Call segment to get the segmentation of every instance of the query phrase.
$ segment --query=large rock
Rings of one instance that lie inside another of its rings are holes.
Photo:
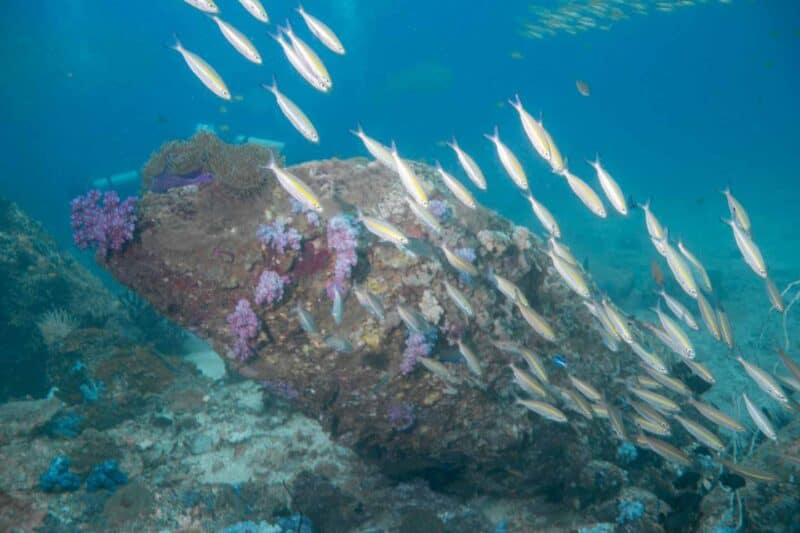
[[[327,210],[319,227],[301,213],[292,213],[288,196],[269,171],[247,182],[261,185],[244,195],[219,179],[209,184],[174,189],[164,194],[146,193],[140,204],[137,238],[121,252],[112,254],[103,262],[119,281],[136,291],[170,319],[208,339],[219,353],[231,355],[232,339],[225,319],[241,298],[251,300],[260,273],[270,268],[291,278],[284,300],[276,305],[254,306],[262,326],[253,358],[242,364],[231,358],[230,366],[246,377],[261,381],[292,399],[304,413],[321,421],[335,438],[399,479],[422,475],[437,489],[464,493],[497,491],[567,493],[593,458],[613,459],[616,446],[606,420],[586,420],[570,412],[570,424],[557,424],[533,415],[513,403],[520,392],[511,382],[510,355],[495,348],[492,339],[516,341],[538,352],[545,361],[554,385],[566,385],[566,373],[548,361],[558,353],[568,361],[570,371],[595,384],[610,398],[619,397],[622,385],[611,378],[631,372],[619,359],[634,356],[613,354],[604,347],[581,300],[568,290],[551,267],[540,241],[490,210],[463,208],[446,190],[430,167],[415,165],[432,198],[446,199],[453,212],[440,235],[430,235],[407,208],[397,174],[373,162],[358,159],[311,162],[289,169],[319,193]],[[388,219],[414,240],[415,257],[378,241],[362,229],[353,280],[379,294],[388,308],[386,319],[379,323],[350,296],[346,298],[342,325],[334,325],[325,288],[333,273],[334,252],[326,244],[325,220],[341,211],[355,215],[357,209]],[[435,318],[440,312],[418,308],[425,292],[426,307],[436,304],[445,311],[437,324],[439,336],[433,352],[462,382],[453,391],[420,365],[409,375],[400,374],[406,330],[394,309],[402,301]],[[557,333],[554,345],[537,336],[507,299],[481,277],[464,285],[437,249],[442,242],[452,248],[469,247],[477,251],[477,267],[482,273],[493,271],[517,283],[532,307],[545,316]],[[290,225],[302,233],[302,248],[279,256],[256,239],[257,226],[279,216],[292,217]],[[459,332],[474,349],[483,364],[483,377],[474,379],[451,343]],[[477,312],[468,323],[444,292],[443,280],[461,284]],[[312,310],[320,335],[308,336],[301,328],[293,310],[298,304]],[[348,339],[356,349],[351,353],[337,353],[320,340],[331,333]],[[413,419],[400,423],[388,413],[411,407]]]

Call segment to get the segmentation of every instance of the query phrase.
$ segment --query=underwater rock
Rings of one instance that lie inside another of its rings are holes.
[[[327,249],[325,225],[315,226],[298,217],[292,221],[303,237],[298,250],[287,248],[282,255],[258,242],[258,226],[278,216],[292,217],[292,203],[270,172],[259,168],[268,161],[266,152],[259,161],[246,160],[255,173],[251,194],[240,195],[211,183],[188,195],[177,189],[161,194],[143,194],[137,240],[103,262],[115,277],[172,320],[210,342],[219,354],[228,354],[228,365],[245,377],[298,392],[289,400],[306,415],[320,421],[333,437],[399,480],[421,475],[436,489],[465,495],[477,492],[555,493],[574,483],[598,449],[617,449],[607,424],[600,420],[553,424],[514,405],[515,389],[508,366],[513,356],[494,347],[493,338],[512,339],[536,351],[545,361],[561,353],[569,362],[569,369],[599,387],[609,397],[619,397],[623,385],[607,378],[613,373],[628,374],[636,368],[619,368],[619,355],[610,353],[590,325],[592,318],[579,299],[562,282],[550,265],[542,243],[517,229],[511,222],[484,208],[468,209],[452,198],[431,167],[413,164],[433,200],[448,200],[453,209],[440,237],[431,237],[402,199],[405,194],[395,173],[360,159],[315,161],[290,168],[319,195],[329,218],[339,213],[383,215],[412,239],[414,255],[376,241],[371,235],[359,237],[358,258],[351,279],[382,298],[388,314],[380,323],[350,295],[345,295],[342,324],[335,323],[326,289],[336,270],[336,254]],[[428,309],[434,301],[444,310],[443,330],[431,352],[462,383],[452,395],[438,378],[419,365],[407,375],[402,374],[405,329],[394,310],[397,303]],[[454,249],[491,248],[475,260],[480,272],[493,271],[516,283],[532,307],[550,321],[558,337],[552,345],[536,336],[508,299],[481,279],[460,279],[438,252],[439,243]],[[262,327],[251,341],[253,357],[237,360],[226,319],[241,299],[251,298],[264,269],[291,278],[291,287],[280,302],[254,309]],[[459,354],[445,343],[455,322],[484,367],[481,379],[475,380]],[[444,290],[443,280],[458,283],[478,312],[475,320],[468,323]],[[397,403],[412,404],[415,419],[410,431],[398,431],[386,413]],[[210,141],[203,135],[180,145],[192,153],[197,143],[211,146],[235,167],[240,148]],[[319,335],[306,335],[293,311],[299,305],[313,314]],[[354,350],[338,353],[321,341],[325,338],[344,339]],[[551,369],[554,384],[568,383],[564,369]],[[475,237],[485,229],[483,244]]]
[[[0,444],[9,439],[30,434],[47,424],[62,408],[63,404],[57,397],[51,397],[46,399],[8,402],[0,405],[0,427],[2,431],[0,435]]]

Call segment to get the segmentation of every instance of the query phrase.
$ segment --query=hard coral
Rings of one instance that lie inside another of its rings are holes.
[[[136,220],[136,206],[137,198],[131,196],[121,203],[118,194],[114,191],[108,191],[103,195],[101,204],[101,194],[99,190],[90,190],[89,192],[72,200],[71,205],[71,223],[74,243],[81,249],[92,247],[105,257],[109,251],[119,251],[133,236]]]
[[[232,313],[228,315],[227,320],[229,331],[234,340],[233,351],[239,361],[245,361],[255,355],[253,344],[258,334],[260,327],[259,321],[253,310],[248,300],[241,299]]]
[[[266,304],[269,305],[282,299],[284,286],[289,282],[289,277],[281,275],[272,270],[267,270],[261,273],[255,292],[255,302],[260,305]]]
[[[284,217],[279,217],[270,223],[260,225],[257,231],[257,236],[262,243],[271,247],[273,251],[282,256],[285,252],[287,247],[296,251],[300,249],[300,245],[302,238],[301,234],[294,228],[287,228],[288,219]]]

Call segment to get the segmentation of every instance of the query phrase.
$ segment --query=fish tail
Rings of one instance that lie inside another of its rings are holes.
[[[520,98],[518,94],[514,94],[514,100],[509,99],[508,101],[511,106],[514,107],[519,112],[522,108],[522,104]]]
[[[496,127],[495,125],[493,134],[484,134],[484,137],[494,142],[499,140],[499,131],[497,125]]]
[[[178,36],[177,32],[173,32],[172,37],[173,35],[173,43],[170,45],[164,45],[171,49],[180,52],[183,48],[182,44]]]
[[[362,127],[360,123],[357,123],[356,130],[349,130],[352,134],[358,137],[359,137],[364,134],[363,128]]]

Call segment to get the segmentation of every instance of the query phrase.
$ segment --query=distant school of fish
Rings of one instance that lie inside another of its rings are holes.
[[[501,139],[497,126],[485,136],[494,146],[501,168],[529,201],[534,216],[548,234],[548,253],[554,269],[568,288],[579,296],[595,319],[598,333],[609,350],[617,353],[626,344],[640,362],[642,373],[625,384],[629,395],[620,403],[633,411],[630,420],[638,432],[631,441],[683,467],[693,463],[686,452],[661,439],[672,435],[670,418],[679,424],[693,439],[722,456],[728,448],[716,434],[683,411],[689,406],[704,420],[734,434],[747,431],[744,425],[723,411],[692,396],[690,388],[670,374],[670,366],[646,346],[645,337],[630,317],[588,283],[583,270],[561,238],[560,227],[552,213],[532,195],[531,182],[518,158]],[[605,418],[619,439],[629,439],[621,409],[591,384],[566,370],[568,385],[558,386],[551,382],[540,356],[514,342],[495,340],[494,347],[521,358],[525,367],[509,364],[512,381],[532,399],[517,398],[518,405],[556,424],[571,422],[564,410],[574,411],[586,419]],[[710,336],[735,351],[732,327],[701,262],[680,239],[675,245],[648,203],[630,206],[621,187],[597,157],[588,163],[593,169],[603,195],[618,214],[626,217],[633,206],[642,208],[649,237],[659,255],[663,257],[677,285],[693,300]],[[693,312],[659,285],[654,311],[659,323],[641,322],[642,326],[702,380],[713,386],[717,378],[699,361],[693,344],[683,327],[699,332],[700,328]],[[518,94],[509,103],[518,113],[522,128],[532,147],[554,174],[563,177],[571,191],[590,212],[603,220],[609,216],[602,199],[588,183],[571,172],[542,120],[536,120],[524,107]],[[360,125],[352,132],[376,161],[394,172],[407,194],[405,201],[411,211],[433,237],[442,231],[441,223],[431,212],[425,186],[409,161],[401,157],[394,142],[387,146],[367,135]],[[723,191],[731,217],[722,220],[731,228],[734,241],[747,266],[764,281],[772,308],[783,314],[785,310],[780,292],[769,276],[767,265],[753,237],[751,221],[743,205],[727,189]],[[288,62],[308,84],[326,94],[334,84],[324,63],[311,46],[296,35],[288,21],[272,38],[279,44]],[[776,377],[737,354],[736,358],[745,374],[779,406],[795,412],[800,408],[778,381],[794,392],[800,391],[800,366],[782,351],[778,354],[789,375]],[[493,272],[484,273],[485,280],[511,301],[535,333],[545,340],[555,344],[559,336],[543,316],[532,307],[515,283]],[[219,9],[213,0],[183,0],[188,4],[209,15],[232,47],[247,60],[260,66],[263,58],[250,39],[219,16]],[[230,101],[232,94],[218,72],[197,54],[188,50],[176,39],[173,49],[180,53],[189,69],[213,94]],[[266,167],[289,196],[311,211],[325,213],[315,192],[299,178],[271,161]],[[309,117],[280,90],[274,77],[271,84],[262,86],[274,95],[278,108],[297,131],[310,142],[319,143],[320,137]],[[411,255],[410,239],[391,222],[358,211],[358,220],[372,235]],[[346,54],[342,42],[328,26],[298,6],[297,12],[312,35],[328,50],[338,55]],[[481,192],[487,190],[487,180],[481,168],[454,138],[448,143],[468,181]],[[474,210],[479,204],[470,189],[437,161],[436,170],[446,188],[461,205]],[[418,361],[452,392],[464,382],[444,363],[432,357],[421,357]],[[770,420],[745,392],[741,394],[742,402],[755,427],[768,439],[777,440],[777,433]],[[443,244],[438,245],[444,260],[456,273],[473,278],[482,276],[477,267]],[[443,280],[443,288],[456,307],[468,320],[475,314],[466,291],[455,281]],[[360,305],[379,321],[385,318],[384,302],[364,286],[352,288]],[[409,331],[423,334],[431,328],[424,316],[402,302],[395,309]],[[476,384],[484,374],[481,359],[466,339],[457,339],[457,347]],[[751,480],[776,481],[778,477],[719,457],[719,463]],[[239,0],[242,6],[259,22],[268,23],[270,18],[259,0]],[[348,339],[330,334],[323,342],[335,352],[349,353],[355,349]],[[317,335],[314,317],[300,305],[294,310],[304,332]],[[336,325],[342,324],[345,296],[335,287],[331,312]],[[664,283],[658,264],[654,265],[658,283]],[[568,366],[562,357],[559,366]]]

